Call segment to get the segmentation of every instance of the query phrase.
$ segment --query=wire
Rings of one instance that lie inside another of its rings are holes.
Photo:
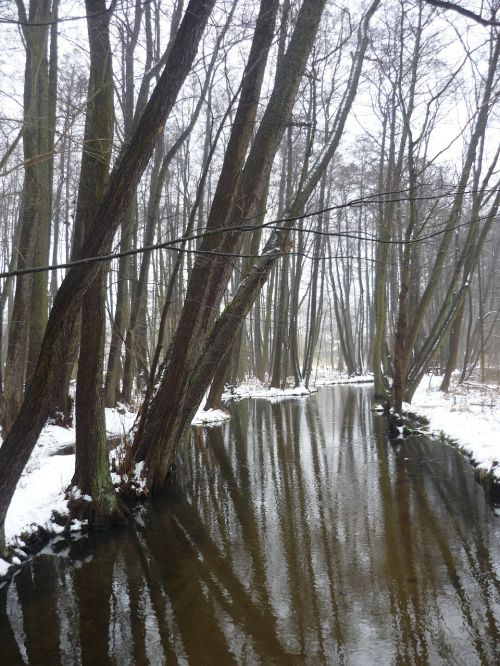
[[[415,239],[387,239],[346,231],[321,231],[314,229],[305,229],[294,226],[285,226],[289,223],[324,214],[331,211],[367,205],[379,204],[382,197],[383,203],[422,200],[430,200],[460,194],[476,194],[476,190],[451,191],[434,195],[388,199],[386,197],[409,191],[407,189],[395,192],[374,193],[363,198],[354,199],[348,202],[305,213],[301,215],[276,219],[260,224],[229,226],[206,230],[197,234],[186,235],[164,242],[120,252],[115,252],[104,255],[83,258],[63,263],[37,267],[29,267],[0,273],[0,278],[5,278],[75,267],[163,249],[167,249],[194,254],[203,254],[212,256],[227,257],[257,258],[263,255],[245,255],[214,250],[207,250],[179,248],[174,247],[181,243],[190,242],[213,235],[237,232],[253,232],[259,229],[268,229],[282,231],[296,231],[303,233],[365,241],[391,245],[404,245],[421,243],[448,232],[453,231],[485,219],[491,219],[491,216],[477,217],[469,221],[452,226],[448,226]],[[244,222],[261,217],[261,213],[253,218],[244,218]],[[486,190],[481,193],[490,192]]]

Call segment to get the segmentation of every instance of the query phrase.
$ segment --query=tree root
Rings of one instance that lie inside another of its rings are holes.
[[[102,493],[100,497],[96,498],[91,498],[86,495],[75,498],[69,494],[68,507],[69,512],[66,523],[66,531],[70,531],[77,521],[91,529],[108,529],[114,526],[126,526],[129,522],[130,510],[122,499],[117,495],[113,488],[113,497],[108,493]]]

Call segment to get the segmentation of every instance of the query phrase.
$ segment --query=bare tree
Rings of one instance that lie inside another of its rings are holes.
[[[171,111],[183,82],[190,70],[203,32],[214,3],[207,1],[191,0],[173,44],[164,69],[131,140],[125,147],[113,172],[105,195],[91,224],[80,254],[82,258],[109,252],[114,234],[128,208],[140,178],[151,156],[157,141],[158,133]],[[4,522],[9,504],[22,471],[36,442],[47,417],[51,396],[60,380],[60,371],[67,337],[72,334],[72,328],[87,289],[97,277],[101,267],[99,263],[90,262],[70,270],[59,289],[51,311],[38,363],[19,413],[0,450],[0,551],[5,551]]]

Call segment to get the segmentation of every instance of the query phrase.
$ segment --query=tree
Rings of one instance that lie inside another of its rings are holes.
[[[57,293],[49,318],[38,362],[19,413],[0,450],[0,551],[5,552],[4,522],[7,510],[19,478],[32,451],[47,417],[51,397],[60,381],[61,366],[65,355],[65,343],[70,335],[84,296],[101,269],[100,262],[86,260],[109,252],[113,236],[127,210],[141,176],[153,152],[159,133],[170,113],[183,82],[191,67],[203,32],[214,4],[213,0],[191,0],[172,46],[163,71],[131,140],[124,148],[110,179],[108,187],[89,229],[80,253],[83,262],[69,271]]]
[[[70,498],[69,507],[71,516],[88,521],[90,525],[105,526],[110,522],[123,521],[122,513],[118,505],[116,493],[111,481],[102,386],[105,337],[105,299],[106,271],[103,267],[85,294],[82,305],[80,344],[76,390],[76,444],[75,471],[69,492]],[[90,58],[90,71],[86,120],[75,225],[80,229],[80,237],[84,237],[106,191],[111,157],[114,119],[112,58],[109,34],[111,11],[106,11],[105,0],[86,0]]]
[[[26,60],[24,84],[23,153],[25,174],[19,224],[20,228],[18,256],[18,267],[47,264],[49,253],[50,220],[52,184],[52,156],[53,142],[55,105],[54,84],[57,65],[56,59],[57,49],[51,48],[52,61],[49,75],[48,50],[49,22],[57,11],[57,2],[30,0],[28,15],[22,0],[17,0],[19,18],[23,23],[23,32],[26,50]],[[18,276],[16,283],[14,309],[9,333],[3,405],[2,424],[5,431],[10,428],[22,402],[26,372],[30,377],[33,372],[35,359],[39,351],[47,316],[47,274],[41,273],[37,275]],[[52,30],[52,44],[56,38],[57,31]],[[41,23],[41,26],[30,26],[31,23]],[[49,78],[52,94],[49,98]]]
[[[421,344],[412,363],[410,361],[432,293],[442,272],[445,258],[464,202],[464,192],[468,182],[479,144],[486,130],[491,105],[493,82],[496,75],[500,50],[500,37],[497,36],[493,44],[487,75],[484,83],[483,94],[454,199],[445,226],[445,230],[437,252],[436,260],[426,286],[418,303],[412,321],[408,322],[407,287],[410,264],[411,242],[407,243],[405,250],[403,279],[399,300],[399,309],[395,347],[395,374],[393,392],[394,408],[400,412],[403,399],[411,400],[413,394],[428,366],[434,352],[443,340],[445,332],[452,323],[468,283],[471,268],[476,264],[480,250],[498,210],[499,196],[494,200],[480,234],[476,234],[479,223],[478,217],[473,215],[466,239],[459,258],[458,265],[449,282],[445,299],[433,323],[430,331]],[[452,297],[460,274],[460,269],[465,266],[465,277],[460,290],[460,297]],[[411,241],[416,230],[413,223],[408,229],[405,240]]]
[[[451,192],[431,196],[431,183],[443,190],[430,151],[430,140],[449,93],[453,91],[460,72],[470,57],[469,53],[455,70],[444,72],[439,69],[431,16],[420,5],[414,13],[401,12],[396,19],[396,27],[389,40],[400,55],[396,61],[391,50],[382,75],[388,79],[385,95],[380,93],[383,131],[379,183],[381,191],[385,180],[389,194],[386,201],[380,200],[375,301],[375,332],[374,355],[375,390],[378,400],[388,397],[388,376],[393,377],[389,400],[396,412],[400,412],[403,400],[410,401],[433,356],[444,340],[454,319],[467,286],[471,270],[490,227],[490,216],[496,216],[494,196],[480,232],[479,209],[466,213],[467,190],[474,168],[481,169],[484,140],[494,101],[499,49],[498,35],[492,35],[487,70],[481,84],[477,108],[470,120],[470,136],[467,142],[462,166],[455,184],[450,184]],[[457,249],[457,260],[448,280],[444,272],[454,236],[465,221],[467,228]],[[425,76],[435,77],[435,92],[426,97],[417,92],[417,83],[422,84]],[[420,249],[422,242],[432,239],[426,252],[428,262],[422,267]],[[492,174],[486,169],[484,183],[476,183],[483,193]],[[437,232],[428,229],[432,224],[440,224]],[[385,352],[394,344],[392,358]],[[462,286],[457,287],[463,269]]]
[[[178,442],[182,440],[190,421],[211,381],[225,351],[232,343],[240,324],[248,313],[277,258],[289,249],[289,231],[286,226],[284,230],[273,231],[261,255],[241,282],[233,298],[216,320],[216,314],[229,278],[231,266],[224,259],[214,260],[214,253],[233,253],[241,247],[243,232],[206,235],[199,246],[201,250],[210,254],[210,262],[205,258],[197,258],[189,280],[185,304],[156,393],[151,403],[142,437],[134,441],[135,460],[145,462],[147,487],[153,490],[163,487]],[[324,4],[317,0],[305,0],[301,8],[285,54],[278,64],[272,93],[251,147],[239,182],[233,181],[238,190],[223,189],[227,197],[223,208],[216,218],[220,229],[222,219],[227,221],[233,230],[245,219],[257,218],[271,167],[293,106],[300,81],[316,35]],[[339,107],[338,118],[331,141],[296,200],[297,211],[303,209],[337,147],[356,89],[354,84],[348,88]],[[378,1],[372,3],[360,26],[360,38],[366,42],[369,21],[378,6]],[[222,201],[215,196],[209,218],[208,229],[213,228],[212,216]],[[363,58],[353,67],[352,80],[357,83]],[[225,159],[233,170],[236,166],[228,146]],[[256,38],[261,27],[257,21]],[[243,81],[242,98],[246,89]],[[233,196],[236,204],[231,205]]]

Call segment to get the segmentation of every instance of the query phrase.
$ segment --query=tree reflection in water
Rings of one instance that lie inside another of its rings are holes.
[[[72,542],[60,541],[32,560],[0,594],[0,663],[162,664],[175,663],[198,664],[487,664],[498,663],[500,615],[500,527],[465,461],[452,449],[419,437],[394,448],[387,440],[383,418],[372,414],[369,388],[330,387],[309,398],[279,402],[248,401],[232,406],[232,421],[221,427],[194,430],[192,439],[179,454],[177,472],[166,495],[139,509],[133,527],[110,534],[92,534]]]

